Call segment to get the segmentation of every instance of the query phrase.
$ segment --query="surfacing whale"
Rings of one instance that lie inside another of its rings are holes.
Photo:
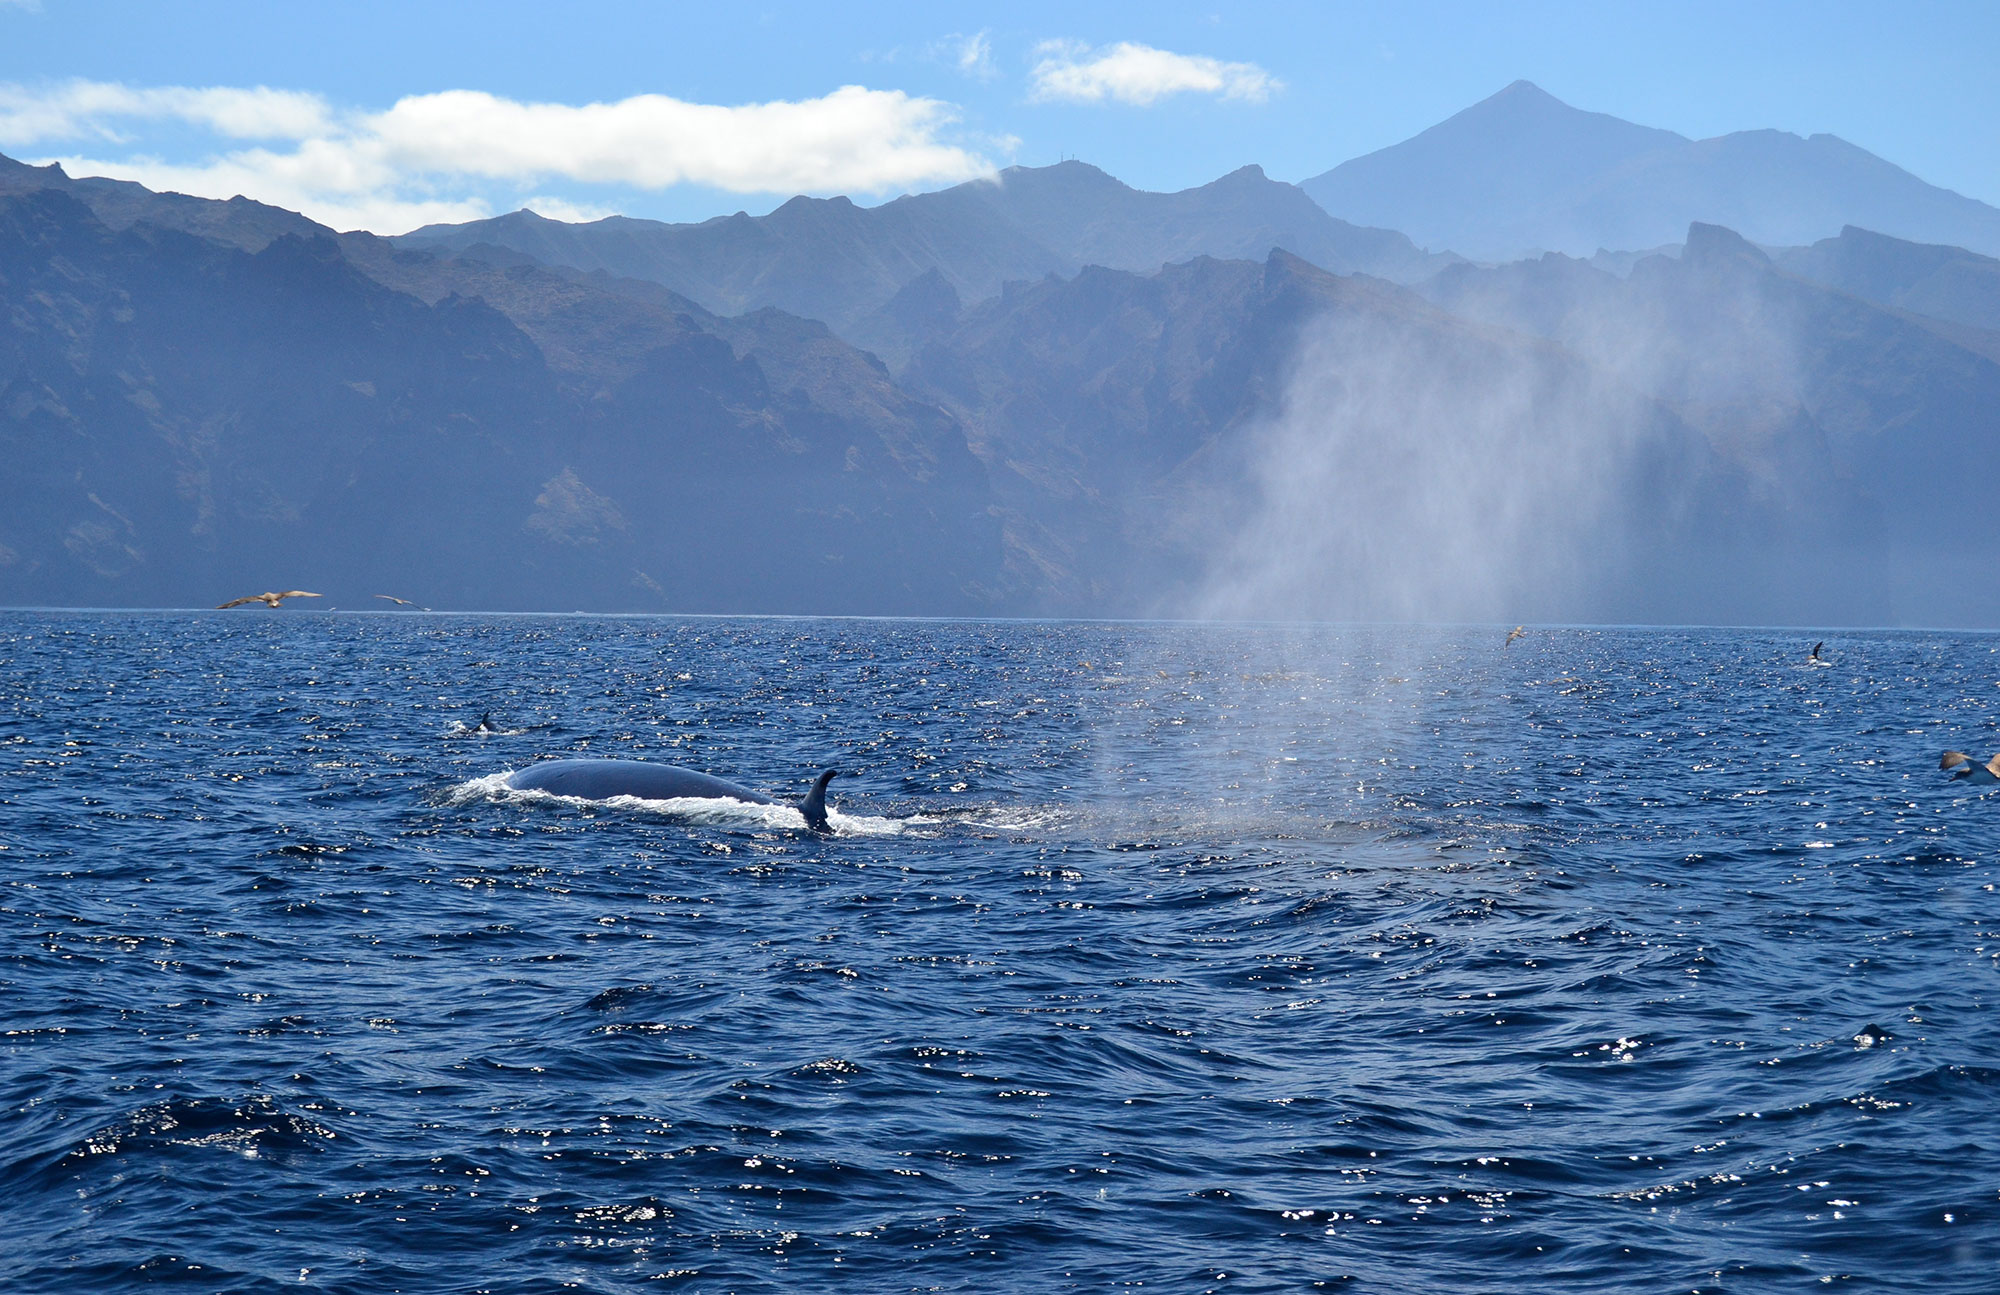
[[[626,796],[650,800],[691,799],[726,799],[755,804],[774,805],[782,802],[727,780],[678,766],[642,761],[605,759],[543,761],[509,775],[505,783],[514,790],[536,790],[555,795],[595,800]],[[826,787],[838,771],[829,768],[818,775],[808,795],[797,805],[809,828],[816,831],[830,831],[825,803]]]

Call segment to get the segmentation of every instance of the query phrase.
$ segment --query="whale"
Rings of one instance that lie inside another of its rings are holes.
[[[673,765],[645,761],[610,759],[544,760],[508,775],[505,781],[510,789],[539,791],[554,795],[592,800],[623,796],[652,800],[691,799],[719,799],[766,805],[782,804],[773,798],[720,777]],[[827,785],[839,772],[829,768],[818,775],[808,794],[797,806],[812,831],[830,831],[825,802]]]

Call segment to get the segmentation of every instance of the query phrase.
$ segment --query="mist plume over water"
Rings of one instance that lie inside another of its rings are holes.
[[[1192,610],[1205,619],[1464,621],[1581,619],[1625,601],[1624,585],[1649,541],[1677,523],[1686,483],[1704,455],[1680,420],[1633,388],[1546,344],[1513,335],[1333,314],[1305,328],[1278,412],[1250,435],[1244,478],[1250,505],[1233,537],[1219,548]]]

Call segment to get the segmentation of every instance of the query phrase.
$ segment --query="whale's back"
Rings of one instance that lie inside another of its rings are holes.
[[[692,799],[729,799],[758,804],[776,804],[772,798],[727,780],[678,766],[640,761],[601,759],[544,761],[509,775],[507,785],[517,790],[536,790],[555,795],[598,800],[624,795],[649,800]]]

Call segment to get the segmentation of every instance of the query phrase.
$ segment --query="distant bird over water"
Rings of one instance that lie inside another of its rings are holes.
[[[1525,636],[1525,626],[1518,626],[1509,632],[1503,645],[1503,648],[1510,646],[1514,641]]]
[[[1996,755],[1984,764],[1976,764],[1963,752],[1948,750],[1941,755],[1939,768],[1956,770],[1952,776],[1954,780],[1968,780],[1974,783],[1991,783],[2000,782],[2000,755]]]
[[[1824,645],[1824,641],[1819,641],[1813,646],[1809,654],[1809,660],[1816,662],[1821,660],[1820,652]]]
[[[414,601],[384,594],[376,594],[375,598],[389,601],[399,606],[419,606]],[[421,607],[422,610],[431,610],[427,607]]]
[[[309,598],[318,598],[324,595],[307,591],[292,590],[280,592],[266,592],[234,599],[219,605],[214,609],[225,609],[260,601],[271,608],[279,607],[283,599],[304,597]]]

